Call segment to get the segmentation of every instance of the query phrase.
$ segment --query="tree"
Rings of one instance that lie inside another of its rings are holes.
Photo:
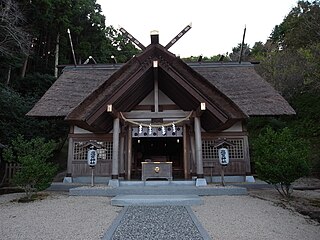
[[[290,12],[285,18],[282,23],[276,26],[275,27],[270,37],[273,41],[273,42],[278,44],[279,49],[283,49],[292,48],[296,49],[308,46],[312,44],[320,42],[320,1],[317,0],[312,2],[306,1],[299,1],[296,6]]]
[[[47,142],[41,138],[35,138],[30,140],[26,140],[20,135],[14,140],[13,140],[10,147],[4,150],[4,160],[10,162],[15,162],[20,164],[21,169],[14,175],[13,180],[14,183],[25,191],[27,199],[30,200],[33,192],[40,191],[46,189],[50,184],[57,171],[57,168],[58,167],[47,161],[53,156],[53,152],[56,148],[56,144],[52,141]]]
[[[257,60],[264,60],[265,56],[266,57],[268,50],[265,44],[263,44],[260,40],[259,42],[255,42],[255,43],[251,50],[250,54],[252,59]]]
[[[230,57],[232,61],[239,61],[240,54],[241,50],[241,44],[240,42],[237,46],[232,48],[232,53],[229,54],[229,58]],[[245,43],[243,47],[242,57],[242,61],[247,61],[249,60],[250,52],[250,47],[249,45]]]
[[[1,80],[1,75],[6,76],[5,78],[7,85],[10,83],[12,73],[12,69],[18,66],[21,67],[24,58],[30,53],[31,47],[31,41],[29,33],[25,30],[23,26],[25,22],[25,18],[21,12],[17,3],[15,0],[2,0],[0,3],[0,78]]]
[[[34,76],[31,78],[27,77],[28,83],[26,90],[30,86],[34,85],[33,89],[30,87],[30,92],[23,91],[23,95],[18,93],[18,92],[7,86],[0,84],[0,142],[4,144],[9,144],[10,140],[16,138],[20,134],[29,139],[36,136],[43,137],[47,139],[55,139],[57,142],[65,139],[68,132],[67,124],[61,119],[42,119],[42,120],[29,117],[25,115],[34,105],[39,96],[44,93],[39,91],[41,86],[44,91],[45,85],[49,85],[42,79],[40,84],[36,84],[37,80],[39,82],[41,79]],[[24,88],[22,84],[20,88]],[[20,87],[16,86],[19,90]]]
[[[106,35],[109,40],[111,40],[111,45],[112,43],[113,48],[111,51],[112,55],[116,58],[119,63],[124,63],[140,52],[132,43],[131,41],[118,30],[113,27],[114,26],[110,26],[106,28]],[[110,62],[110,56],[107,56],[107,62]]]
[[[273,184],[278,192],[285,198],[289,198],[292,192],[291,183],[301,177],[306,176],[309,172],[309,164],[308,164],[310,152],[309,143],[306,141],[301,139],[295,138],[289,129],[285,128],[277,132],[268,127],[265,131],[256,138],[253,143],[253,153],[256,170],[259,178],[270,184]]]
[[[0,9],[0,56],[11,57],[21,52],[26,55],[29,53],[30,47],[30,35],[21,27],[25,21],[24,17],[21,12],[19,8],[17,3],[13,0],[2,0],[0,4],[1,8]]]
[[[137,51],[133,44],[129,42],[123,37],[121,33],[110,26],[106,28],[105,21],[105,17],[102,13],[101,6],[94,0],[35,0],[31,1],[27,0],[21,0],[21,6],[25,11],[32,37],[34,54],[30,56],[29,65],[29,71],[51,74],[53,74],[55,65],[57,46],[59,50],[59,64],[72,64],[74,63],[67,31],[69,28],[71,33],[77,64],[83,63],[90,55],[99,63],[107,63],[112,61],[111,56],[113,55],[117,57],[118,62],[124,62],[131,58]]]
[[[293,8],[281,24],[275,26],[267,44],[272,47],[268,54],[262,62],[261,66],[257,68],[260,74],[264,76],[270,82],[289,99],[289,98],[309,85],[318,90],[320,89],[320,14],[320,1],[317,0],[312,2],[306,1],[299,1],[296,7]]]

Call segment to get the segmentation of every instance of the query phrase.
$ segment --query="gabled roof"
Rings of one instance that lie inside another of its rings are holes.
[[[289,115],[296,114],[294,110],[282,96],[266,81],[255,71],[253,63],[244,63],[240,64],[236,63],[225,63],[221,64],[217,63],[214,64],[210,63],[204,63],[202,64],[193,64],[189,65],[197,72],[209,81],[213,85],[229,97],[235,104],[239,106],[244,113],[249,116],[261,116],[284,115]]]
[[[66,120],[72,121],[77,124],[87,129],[91,127],[102,130],[112,129],[112,116],[106,112],[107,104],[112,104],[117,111],[126,112],[130,111],[144,99],[153,89],[154,77],[155,71],[152,66],[153,60],[159,61],[159,68],[157,68],[157,73],[159,80],[159,88],[183,110],[188,111],[197,109],[201,102],[206,102],[208,110],[202,116],[202,126],[207,130],[212,130],[220,128],[222,126],[230,125],[238,119],[242,119],[248,117],[232,101],[200,75],[178,58],[158,44],[154,45],[150,45],[143,53],[132,59],[124,65],[112,76],[92,93],[66,116]]]
[[[30,116],[65,116],[67,120],[89,130],[98,131],[104,131],[112,129],[112,116],[106,112],[106,104],[112,104],[115,109],[123,112],[130,111],[152,91],[154,72],[152,65],[153,60],[159,61],[158,75],[159,79],[159,88],[182,109],[186,111],[197,109],[201,102],[206,102],[208,108],[201,117],[202,127],[209,131],[227,127],[235,121],[255,115],[271,115],[294,114],[294,110],[290,106],[274,89],[257,74],[251,64],[217,63],[201,63],[187,64],[158,44],[148,46],[146,50],[123,65],[103,65],[79,66],[65,69],[63,73],[28,114]]]
[[[101,67],[96,65],[82,65],[84,66],[70,67],[66,67],[61,75],[35,105],[27,114],[28,116],[43,117],[65,117],[91,93],[103,83],[108,80],[111,75],[120,68],[119,65],[115,65]]]

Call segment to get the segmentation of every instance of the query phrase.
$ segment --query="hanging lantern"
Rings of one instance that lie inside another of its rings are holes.
[[[150,123],[149,128],[149,135],[153,134],[152,133],[152,127]]]
[[[142,134],[143,129],[141,123],[139,126],[139,134]]]

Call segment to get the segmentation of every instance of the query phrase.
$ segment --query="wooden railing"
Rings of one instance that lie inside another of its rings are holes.
[[[21,169],[21,166],[17,163],[6,163],[5,168],[4,183],[10,183],[10,182],[15,174]]]

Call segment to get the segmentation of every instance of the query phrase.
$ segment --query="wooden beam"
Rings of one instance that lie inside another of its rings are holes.
[[[203,114],[206,109],[206,103],[204,102],[202,103],[201,103],[199,107],[196,109],[195,114],[198,118],[199,117]]]
[[[113,112],[117,112],[114,105],[115,101],[120,97],[118,96],[124,96],[129,89],[135,84],[137,79],[139,79],[145,74],[145,70],[144,70],[140,68],[135,73],[131,74],[131,76],[127,78],[123,84],[123,85],[113,92],[111,97],[102,101],[101,105],[94,110],[87,118],[86,120],[88,124],[91,124],[96,121],[97,118],[107,111],[108,105],[112,104],[112,108]],[[114,117],[118,117],[116,113],[112,116]]]
[[[191,23],[188,25],[177,35],[165,46],[165,50],[166,48],[167,50],[173,45],[187,32],[191,29],[192,25]]]
[[[142,50],[144,50],[147,48],[142,44],[134,37],[127,31],[123,28],[121,26],[119,30],[128,38],[129,38],[130,41],[136,45]]]
[[[150,112],[138,111],[135,111],[131,112],[124,112],[122,113],[125,118],[130,119],[143,119],[162,118],[175,118],[180,119],[178,118],[183,118],[187,117],[190,113],[191,112],[179,111],[161,112]]]
[[[210,102],[205,95],[204,95],[197,89],[184,79],[175,69],[171,68],[170,71],[167,71],[167,74],[171,77],[176,80],[177,83],[181,86],[188,92],[194,96],[198,101],[202,102],[206,102],[206,109],[207,109],[215,115],[217,119],[224,123],[228,120],[228,116],[217,107],[208,103]]]

